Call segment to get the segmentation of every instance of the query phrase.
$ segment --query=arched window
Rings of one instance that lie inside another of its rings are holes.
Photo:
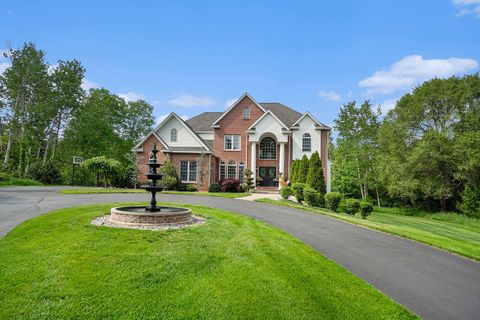
[[[260,145],[260,159],[275,160],[276,158],[276,154],[277,148],[276,143],[274,139],[270,137],[266,137],[261,140]]]
[[[243,183],[244,181],[244,177],[245,169],[244,162],[239,162],[239,168],[238,172],[240,183]]]
[[[303,152],[307,152],[311,151],[311,137],[309,133],[304,133],[302,139],[302,150]]]
[[[220,181],[225,179],[226,177],[226,163],[223,161],[220,162],[219,171],[219,179]]]
[[[172,142],[176,142],[177,140],[177,130],[174,128],[172,128],[170,134],[170,141]]]
[[[236,162],[232,160],[231,159],[228,163],[227,173],[227,177],[230,178],[235,179],[236,177]]]
[[[243,112],[243,119],[247,120],[250,119],[250,108],[248,107],[244,107]]]

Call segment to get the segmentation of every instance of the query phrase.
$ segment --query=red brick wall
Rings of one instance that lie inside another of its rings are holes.
[[[327,180],[327,171],[328,153],[328,143],[329,145],[328,136],[328,131],[326,130],[321,130],[321,147],[320,154],[322,163],[322,167],[325,181]]]
[[[214,142],[213,146],[215,154],[219,156],[220,161],[225,161],[226,164],[230,160],[234,160],[237,164],[237,173],[238,171],[238,164],[241,160],[245,163],[246,167],[250,168],[250,154],[249,145],[246,141],[246,130],[259,118],[263,115],[263,111],[248,97],[245,97],[219,121],[220,128],[214,128]],[[224,134],[236,134],[241,136],[241,151],[224,151]],[[243,120],[243,110],[246,106],[250,107],[250,120]],[[216,172],[215,176],[218,181],[218,172]],[[216,167],[216,171],[218,171],[218,164]]]
[[[176,167],[178,176],[180,176],[180,161],[197,161],[197,186],[199,190],[204,191],[208,190],[209,185],[208,184],[208,175],[209,155],[205,154],[203,157],[203,180],[201,180],[200,172],[201,168],[200,159],[200,155],[191,153],[178,153],[174,154],[171,154],[171,158],[172,164]]]

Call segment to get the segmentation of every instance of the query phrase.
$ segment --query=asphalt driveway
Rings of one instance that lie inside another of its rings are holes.
[[[184,195],[161,195],[157,199],[163,201],[203,205],[236,212],[263,221],[287,232],[300,239],[325,256],[333,260],[422,317],[428,319],[480,319],[480,263],[409,240],[347,223],[333,218],[296,209],[233,199]],[[25,220],[52,210],[84,204],[130,201],[148,201],[148,195],[142,194],[63,195],[56,192],[60,187],[15,187],[13,188],[0,188],[0,237]]]

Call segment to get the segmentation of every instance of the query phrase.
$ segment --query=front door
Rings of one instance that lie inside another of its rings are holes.
[[[261,186],[275,186],[276,171],[276,167],[259,167],[259,175],[262,179]]]

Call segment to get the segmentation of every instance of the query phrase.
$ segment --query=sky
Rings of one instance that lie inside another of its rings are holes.
[[[84,88],[103,87],[129,100],[141,98],[153,104],[156,121],[173,111],[186,119],[204,111],[222,111],[245,92],[249,92],[258,102],[280,102],[299,111],[310,111],[323,123],[332,125],[342,104],[355,100],[360,103],[367,99],[385,111],[393,107],[397,99],[426,79],[479,72],[480,52],[480,0],[328,1],[44,1],[0,1],[0,50],[21,47],[24,42],[33,42],[46,53],[47,61],[53,65],[59,60],[78,59],[86,69]],[[0,72],[8,67],[8,61],[0,58]]]

